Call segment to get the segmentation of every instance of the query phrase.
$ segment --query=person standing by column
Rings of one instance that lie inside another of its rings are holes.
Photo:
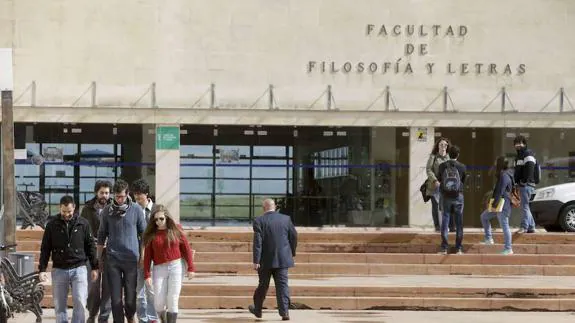
[[[257,318],[261,318],[263,305],[268,290],[271,277],[273,276],[276,292],[277,303],[279,314],[284,321],[290,320],[289,313],[289,308],[290,300],[288,282],[288,269],[294,266],[294,258],[296,254],[297,242],[297,232],[289,216],[276,212],[276,208],[274,200],[270,199],[263,200],[263,208],[264,214],[258,217],[254,220],[253,227],[254,234],[253,241],[253,263],[254,269],[258,271],[259,279],[259,283],[253,295],[254,304],[249,306],[249,311]]]
[[[426,172],[428,177],[427,182],[426,195],[430,197],[432,206],[432,215],[435,231],[440,233],[440,221],[441,219],[440,214],[442,209],[441,200],[441,196],[439,188],[440,187],[440,183],[438,179],[439,175],[439,165],[450,159],[448,152],[451,144],[448,138],[442,137],[441,136],[434,146],[426,164]],[[455,231],[455,223],[452,217],[449,228],[451,232]]]
[[[103,270],[104,266],[106,251],[104,247],[102,254],[102,260],[99,264],[100,274],[97,279],[90,284],[87,302],[87,306],[89,315],[86,323],[95,323],[99,311],[98,323],[107,322],[111,312],[111,303],[106,272]],[[98,231],[100,226],[102,210],[111,203],[110,192],[112,186],[111,182],[104,180],[97,180],[94,187],[95,197],[86,202],[80,214],[81,217],[86,219],[90,225],[93,237],[97,242]]]
[[[138,263],[144,260],[139,257],[142,253],[140,239],[145,229],[145,221],[143,209],[129,197],[129,183],[119,178],[113,186],[114,199],[112,203],[103,210],[102,217],[102,222],[99,229],[97,251],[100,260],[105,242],[106,243],[107,255],[106,253],[105,271],[107,271],[112,304],[112,311],[114,323],[124,323],[124,316],[129,323],[133,323],[136,310],[136,292]],[[124,294],[124,301],[122,301],[122,290]]]
[[[72,323],[85,323],[85,312],[88,290],[88,276],[86,262],[90,262],[92,282],[98,278],[98,265],[95,248],[94,241],[88,221],[75,213],[75,203],[71,196],[66,195],[60,199],[60,213],[55,216],[53,220],[47,223],[43,236],[40,250],[39,269],[39,279],[45,283],[48,279],[46,271],[50,257],[52,260],[52,290],[56,319],[57,323],[68,322],[67,307],[68,290],[71,284],[73,306]]]
[[[144,274],[148,287],[151,287],[155,293],[155,309],[159,315],[162,323],[176,323],[178,312],[178,303],[181,290],[184,267],[182,260],[184,260],[187,268],[188,278],[192,278],[195,271],[193,260],[193,253],[184,231],[175,222],[164,205],[156,205],[144,234],[143,243],[145,247]],[[154,265],[152,275],[151,270],[152,260]]]
[[[139,323],[147,322],[151,323],[157,321],[157,315],[154,304],[154,296],[150,288],[145,283],[143,266],[138,266],[137,281],[137,287],[136,291],[137,295],[137,312]],[[146,222],[148,225],[154,204],[150,197],[150,185],[143,179],[138,179],[132,183],[131,188],[135,200],[144,211]]]

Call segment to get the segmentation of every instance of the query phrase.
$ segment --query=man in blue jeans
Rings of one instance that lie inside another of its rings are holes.
[[[535,182],[535,176],[536,160],[533,151],[527,148],[527,141],[525,137],[521,135],[514,138],[514,147],[517,152],[514,165],[514,181],[519,187],[521,202],[520,206],[522,211],[521,226],[518,233],[535,233],[535,222],[529,206],[530,198],[534,191],[536,183]]]
[[[52,275],[52,290],[56,319],[56,323],[68,322],[67,309],[67,302],[69,286],[72,285],[72,296],[73,306],[72,323],[84,323],[86,319],[85,311],[88,294],[88,278],[86,264],[88,260],[91,267],[91,276],[92,282],[98,278],[98,266],[94,241],[88,221],[75,213],[75,204],[72,196],[63,196],[60,201],[60,213],[51,221],[47,223],[42,239],[39,263],[39,279],[44,282],[48,280],[46,269],[51,256],[53,264]]]
[[[466,169],[465,165],[456,160],[460,153],[460,149],[454,145],[449,148],[448,153],[451,159],[439,165],[438,180],[440,183],[440,190],[443,200],[443,214],[441,226],[441,236],[442,240],[440,250],[440,254],[447,254],[449,245],[448,242],[448,234],[449,230],[448,226],[451,216],[455,217],[456,235],[456,246],[457,254],[463,254],[463,249],[462,245],[463,237],[463,214],[464,202],[463,191],[466,175]]]
[[[139,323],[154,323],[158,321],[157,314],[155,310],[153,292],[150,287],[145,284],[143,266],[139,266],[137,276],[137,312]],[[131,188],[136,202],[143,209],[146,221],[146,225],[148,223],[151,215],[154,204],[150,196],[150,187],[146,180],[142,179],[138,179],[132,183]]]
[[[139,262],[144,262],[141,258],[141,249],[140,239],[145,229],[145,221],[143,209],[129,197],[128,183],[120,179],[115,182],[113,188],[114,200],[102,212],[102,217],[98,235],[97,253],[100,259],[106,243],[106,255],[105,270],[107,274],[111,298],[113,319],[114,323],[124,323],[125,316],[128,323],[134,323],[134,318],[136,311],[137,270]],[[122,290],[124,294],[124,300],[122,300]]]

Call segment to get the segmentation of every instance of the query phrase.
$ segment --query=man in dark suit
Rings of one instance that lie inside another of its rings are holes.
[[[266,199],[263,203],[264,214],[254,220],[253,227],[254,232],[253,245],[253,261],[254,269],[258,271],[259,279],[259,284],[255,291],[253,296],[254,304],[249,306],[249,311],[258,318],[262,318],[262,308],[269,286],[271,276],[273,276],[276,290],[277,303],[279,314],[285,322],[289,319],[289,303],[288,268],[293,267],[297,244],[297,232],[289,216],[276,212],[275,202],[271,199]]]

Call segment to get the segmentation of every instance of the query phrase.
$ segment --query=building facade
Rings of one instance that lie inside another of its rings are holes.
[[[489,169],[498,155],[513,155],[512,139],[519,134],[525,135],[545,169],[541,186],[569,181],[573,178],[575,108],[570,94],[575,98],[575,48],[563,35],[575,26],[575,3],[562,0],[513,0],[466,3],[454,0],[428,1],[229,1],[99,1],[64,1],[40,3],[0,0],[0,48],[13,48],[14,110],[17,149],[26,149],[26,158],[17,161],[16,178],[18,189],[41,192],[53,205],[62,194],[74,194],[81,204],[89,197],[96,178],[147,178],[152,184],[157,200],[168,205],[176,216],[210,224],[243,224],[260,213],[260,199],[271,195],[299,225],[432,226],[430,210],[419,195],[419,187],[425,179],[425,164],[436,138],[447,137],[462,149],[461,161],[469,165],[469,180],[466,185],[465,225],[478,226],[484,195],[494,185]]]

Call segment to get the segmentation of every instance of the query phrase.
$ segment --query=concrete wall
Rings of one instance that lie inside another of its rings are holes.
[[[563,87],[575,97],[575,46],[565,34],[575,29],[575,2],[567,0],[495,0],[473,1],[441,0],[430,1],[408,0],[323,1],[319,0],[268,1],[258,0],[169,1],[145,0],[110,1],[64,0],[58,1],[0,0],[0,47],[14,47],[15,95],[23,93],[33,80],[37,82],[36,104],[40,106],[91,105],[90,82],[97,82],[97,104],[101,106],[151,106],[150,83],[157,83],[157,104],[162,107],[188,107],[204,94],[212,82],[216,84],[217,104],[223,107],[250,107],[271,83],[275,86],[276,101],[280,107],[308,107],[331,83],[336,106],[342,109],[366,109],[388,84],[399,110],[422,110],[432,102],[443,86],[448,86],[456,110],[482,110],[496,95],[501,86],[507,86],[512,104],[522,111],[539,111]],[[405,55],[406,44],[414,44],[417,51],[424,44],[424,55]],[[15,105],[29,105],[32,97],[25,94]],[[428,110],[442,110],[442,102],[438,99]],[[415,35],[405,35],[408,24],[415,25]],[[384,109],[384,102],[381,98],[370,109]],[[498,111],[500,107],[497,99],[487,110]],[[319,110],[325,107],[325,96],[315,105]],[[265,96],[255,107],[267,108]],[[210,96],[205,96],[199,105],[208,106]],[[427,63],[434,63],[432,75],[427,73]],[[383,23],[388,36],[378,36]],[[349,73],[344,72],[346,62],[350,62],[352,69]],[[338,73],[329,72],[333,60]],[[418,36],[420,24],[427,36]],[[476,72],[476,63],[483,64],[481,72]],[[489,73],[490,64],[496,64],[495,72]],[[364,62],[363,71],[357,71],[359,62]],[[368,72],[372,61],[377,72]],[[321,72],[322,62],[326,64],[327,72]],[[310,60],[316,63],[309,73]],[[504,73],[508,63],[510,74]],[[401,36],[392,35],[400,29]]]

